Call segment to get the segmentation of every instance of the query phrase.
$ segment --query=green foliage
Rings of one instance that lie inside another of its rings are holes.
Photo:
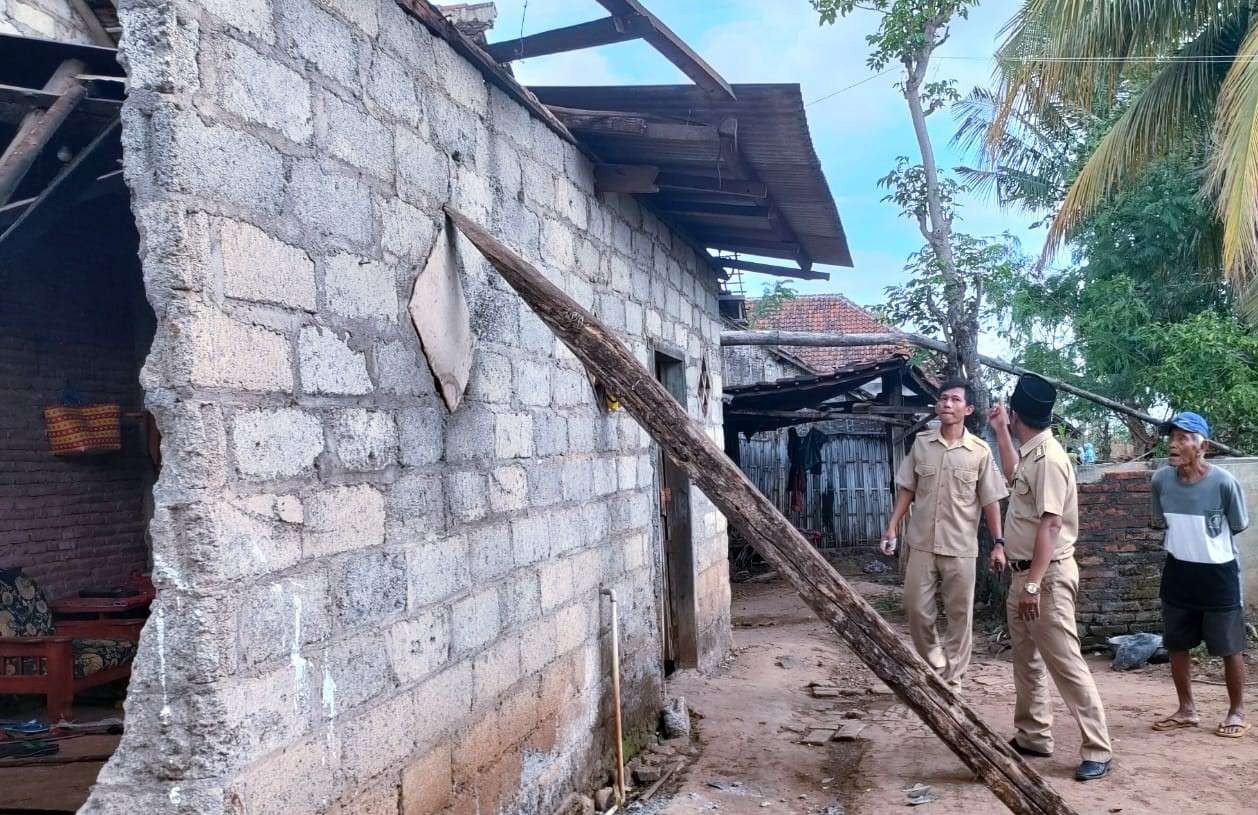
[[[767,283],[763,284],[762,293],[750,315],[753,323],[760,317],[776,313],[784,303],[797,297],[799,293],[791,286],[790,281],[778,280],[771,285]]]
[[[890,63],[916,59],[923,51],[937,47],[946,36],[946,25],[951,19],[967,17],[970,8],[977,5],[978,0],[811,0],[823,24],[832,24],[858,10],[871,10],[880,14],[879,30],[865,37],[872,50],[867,63],[872,70],[882,70]]]

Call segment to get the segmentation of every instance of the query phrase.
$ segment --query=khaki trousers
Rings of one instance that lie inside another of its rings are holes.
[[[972,629],[976,558],[936,555],[926,550],[910,549],[904,582],[904,601],[911,637],[916,651],[946,682],[959,684],[970,662],[972,649]],[[941,647],[936,629],[937,607],[936,599],[937,583],[942,591],[947,626]]]
[[[1106,762],[1113,754],[1102,702],[1088,666],[1082,655],[1076,625],[1075,608],[1079,579],[1078,567],[1072,557],[1051,564],[1040,585],[1039,617],[1032,621],[1018,620],[1016,609],[1028,577],[1026,572],[1014,572],[1006,605],[1012,648],[1016,701],[1014,719],[1017,740],[1024,747],[1045,752],[1053,752],[1052,707],[1048,686],[1050,675],[1061,698],[1077,722],[1082,734],[1081,759]]]

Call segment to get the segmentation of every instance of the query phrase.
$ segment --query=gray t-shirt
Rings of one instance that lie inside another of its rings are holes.
[[[1225,470],[1213,465],[1201,480],[1193,484],[1182,483],[1175,468],[1167,466],[1156,471],[1152,480],[1153,517],[1164,523],[1166,528],[1164,544],[1168,555],[1162,578],[1161,596],[1164,601],[1184,608],[1208,610],[1237,608],[1242,604],[1238,552],[1234,537],[1248,527],[1249,521],[1243,492],[1238,482]]]

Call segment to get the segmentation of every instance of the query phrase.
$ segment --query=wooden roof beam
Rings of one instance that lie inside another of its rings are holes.
[[[644,6],[640,0],[596,0],[614,16],[640,15],[648,28],[642,37],[694,82],[711,95],[733,101],[736,97],[730,85],[678,36]]]
[[[730,258],[718,257],[715,261],[725,269],[732,269],[804,280],[830,280],[830,274],[825,272],[819,272],[808,269],[789,267]]]
[[[670,172],[659,174],[658,185],[662,188],[703,192],[716,192],[728,195],[758,199],[765,199],[768,195],[767,185],[758,181],[749,181],[741,179],[723,178]]]
[[[67,59],[59,66],[42,90],[58,97],[47,110],[34,109],[25,116],[12,140],[0,157],[0,205],[8,202],[26,174],[61,126],[87,95],[87,87],[78,77],[87,68],[83,62],[75,59]]]
[[[717,128],[701,123],[695,124],[671,120],[654,115],[613,111],[582,110],[555,106],[547,106],[572,132],[610,136],[627,136],[655,140],[679,142],[696,142],[717,144],[723,138]]]
[[[490,56],[502,63],[523,59],[579,50],[641,38],[652,28],[641,14],[631,13],[608,17],[515,39],[491,43],[486,49]]]
[[[649,165],[604,164],[595,165],[595,181],[597,192],[604,193],[644,194],[659,192],[657,182],[659,167]]]

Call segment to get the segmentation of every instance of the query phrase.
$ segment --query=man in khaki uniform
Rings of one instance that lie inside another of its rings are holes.
[[[994,548],[991,564],[997,572],[1008,566],[1013,572],[1006,606],[1012,647],[1016,700],[1014,720],[1016,733],[1010,745],[1022,755],[1045,757],[1053,753],[1052,720],[1048,681],[1050,675],[1061,697],[1076,720],[1082,734],[1081,762],[1074,777],[1081,782],[1101,778],[1109,772],[1112,752],[1102,701],[1080,648],[1074,609],[1080,576],[1073,555],[1079,524],[1075,474],[1070,459],[1050,430],[1057,389],[1038,376],[1021,376],[1010,402],[1012,417],[1000,403],[991,412],[991,423],[997,435],[1004,469],[1013,484],[1006,519],[1006,545]]]
[[[964,379],[944,382],[934,409],[941,427],[919,434],[895,476],[899,494],[883,539],[883,552],[894,554],[897,528],[911,505],[913,511],[904,537],[909,548],[903,598],[911,635],[916,651],[951,685],[959,685],[971,659],[973,607],[980,509],[986,514],[989,528],[997,539],[1001,537],[1000,501],[1009,493],[997,473],[989,445],[965,429],[964,421],[973,411],[973,389]],[[942,587],[943,602],[948,622],[942,649],[935,627],[937,583]]]

